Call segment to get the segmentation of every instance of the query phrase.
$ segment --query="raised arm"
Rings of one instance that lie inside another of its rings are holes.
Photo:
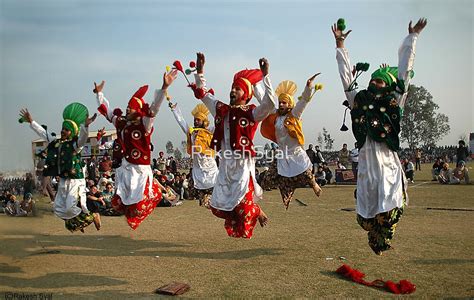
[[[105,97],[102,91],[104,87],[106,81],[102,81],[98,86],[95,81],[94,86],[93,93],[95,93],[99,112],[106,117],[107,120],[115,126],[115,123],[117,118],[118,117],[113,114],[113,109],[110,108],[110,104],[108,100]]]
[[[344,45],[345,40],[352,30],[350,30],[345,33],[340,29],[338,27],[336,23],[332,27],[332,31],[334,35],[336,43],[336,60],[337,60],[340,77],[342,82],[346,97],[351,107],[352,107],[354,100],[357,90],[347,91],[350,85],[354,78],[348,52]]]
[[[44,128],[39,124],[35,121],[33,120],[32,116],[29,112],[28,109],[25,108],[20,110],[20,117],[27,122],[30,123],[30,128],[38,134],[41,138],[45,139],[48,143],[54,140],[55,139],[52,135],[47,132],[45,128]]]
[[[150,132],[153,126],[153,122],[158,112],[160,107],[164,100],[167,95],[167,90],[169,86],[173,83],[177,76],[177,70],[173,70],[168,73],[165,72],[163,75],[163,81],[162,88],[158,90],[155,90],[154,99],[150,106],[149,111],[149,116],[143,117],[143,123],[147,131]]]
[[[170,101],[169,105],[174,116],[180,127],[186,135],[188,132],[190,127],[189,126],[184,118],[180,109],[177,105],[177,103],[173,104]]]
[[[205,91],[207,91],[206,80],[204,77],[205,56],[203,53],[197,52],[196,67],[197,72],[195,75],[195,80],[196,88]],[[218,101],[216,97],[211,93],[207,92],[202,99],[201,100],[206,106],[209,110],[212,116],[214,117],[216,113],[216,105]]]
[[[269,114],[275,110],[275,104],[274,93],[270,79],[268,75],[269,71],[269,63],[267,59],[261,58],[259,61],[259,65],[264,77],[263,82],[265,90],[265,93],[259,106],[256,107],[253,111],[253,116],[256,122],[261,121],[266,118]]]
[[[300,119],[303,112],[307,105],[311,100],[313,88],[312,84],[316,76],[320,75],[322,73],[316,73],[316,74],[309,78],[306,83],[305,89],[301,97],[301,100],[297,101],[296,105],[295,106],[292,110],[291,112],[294,117],[298,119]]]
[[[427,20],[423,18],[420,18],[413,28],[412,26],[412,21],[409,22],[408,30],[409,34],[403,41],[398,51],[398,56],[399,60],[398,65],[398,79],[403,80],[404,82],[405,90],[403,94],[399,95],[398,100],[399,106],[403,107],[405,103],[407,97],[409,84],[411,78],[410,74],[413,70],[416,43],[418,36],[427,24]]]
[[[88,117],[85,122],[85,123],[80,126],[80,130],[76,147],[75,147],[77,151],[81,151],[83,146],[86,144],[88,137],[89,129],[89,125],[93,122],[94,122],[97,116],[97,113],[96,113],[90,118]]]

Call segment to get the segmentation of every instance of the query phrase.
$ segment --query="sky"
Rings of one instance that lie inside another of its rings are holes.
[[[412,84],[425,87],[439,106],[439,112],[449,116],[451,132],[438,141],[438,145],[454,145],[461,136],[474,132],[473,77],[473,1],[463,1],[336,1],[178,1],[88,1],[48,0],[36,1],[0,0],[0,171],[32,169],[31,141],[38,137],[27,125],[17,123],[20,108],[28,108],[35,120],[56,132],[60,131],[63,107],[72,102],[83,102],[92,114],[97,109],[92,82],[106,81],[104,93],[114,107],[125,109],[130,97],[141,85],[148,84],[150,88],[144,100],[151,103],[154,90],[160,88],[165,67],[180,59],[185,66],[196,57],[195,52],[204,52],[206,56],[205,74],[210,87],[214,88],[218,97],[228,104],[228,95],[234,73],[245,68],[258,68],[258,59],[265,56],[270,62],[270,75],[274,88],[283,80],[292,80],[298,84],[298,95],[302,92],[307,78],[318,71],[322,73],[315,81],[324,84],[323,91],[317,93],[303,115],[303,128],[307,143],[315,143],[324,126],[335,140],[334,148],[339,150],[344,142],[352,146],[355,140],[351,131],[341,132],[344,94],[335,59],[335,43],[330,27],[338,18],[345,17],[347,28],[353,30],[345,42],[352,62],[370,62],[370,71],[360,77],[359,86],[366,87],[371,72],[381,63],[397,64],[397,49],[406,35],[409,21],[427,17],[429,23],[418,39]],[[186,139],[165,102],[158,114],[152,141],[155,146],[154,157],[170,140],[176,146]],[[174,101],[178,102],[188,122],[192,122],[191,110],[197,103],[181,75],[168,90]],[[91,125],[90,130],[114,128],[101,116]],[[257,133],[255,141],[258,145],[268,142]]]

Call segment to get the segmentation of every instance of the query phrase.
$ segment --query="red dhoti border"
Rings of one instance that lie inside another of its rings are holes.
[[[162,194],[157,182],[153,179],[152,188],[154,197],[150,198],[149,191],[149,182],[147,182],[144,192],[144,198],[137,203],[130,205],[124,205],[121,200],[120,196],[115,194],[112,199],[111,202],[113,209],[121,213],[125,214],[128,224],[131,228],[135,230],[147,216],[151,214],[162,198]]]
[[[229,236],[237,238],[251,238],[260,213],[260,208],[253,200],[254,187],[252,178],[250,178],[247,192],[242,201],[231,211],[223,211],[211,207],[211,210],[214,215],[225,220],[224,226]]]

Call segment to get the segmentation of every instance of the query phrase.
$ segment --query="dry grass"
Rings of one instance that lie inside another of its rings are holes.
[[[427,210],[426,207],[467,208],[474,209],[474,185],[444,186],[429,181],[428,165],[423,165],[424,171],[416,174],[416,182],[409,187],[410,205],[401,220],[393,244],[396,249],[376,257],[367,245],[366,234],[355,222],[355,213],[340,210],[354,206],[353,186],[332,186],[325,188],[322,198],[316,199],[309,189],[299,189],[295,196],[309,205],[303,207],[294,201],[285,212],[277,191],[267,192],[262,206],[270,217],[268,228],[257,228],[251,241],[228,238],[223,227],[223,222],[191,200],[176,208],[159,208],[135,231],[130,230],[122,217],[104,217],[102,230],[98,233],[90,226],[85,234],[70,234],[64,228],[63,222],[47,211],[46,199],[41,199],[42,215],[35,218],[10,218],[0,214],[0,292],[53,293],[53,298],[155,298],[154,289],[171,281],[188,282],[192,289],[184,296],[195,298],[373,298],[392,297],[389,293],[355,284],[336,276],[334,271],[344,262],[365,272],[368,280],[380,278],[395,280],[408,279],[418,286],[413,298],[474,297],[474,258],[473,211],[453,211]]]

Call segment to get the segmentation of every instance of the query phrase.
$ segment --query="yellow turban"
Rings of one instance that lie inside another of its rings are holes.
[[[287,80],[280,82],[275,92],[276,96],[277,96],[279,101],[288,103],[288,106],[292,108],[295,104],[294,97],[293,97],[297,90],[297,86],[294,82]]]
[[[209,123],[208,117],[209,111],[205,105],[203,104],[198,104],[193,110],[192,112],[191,112],[194,118],[197,118],[203,121],[204,122],[204,126],[206,127],[210,124]]]

